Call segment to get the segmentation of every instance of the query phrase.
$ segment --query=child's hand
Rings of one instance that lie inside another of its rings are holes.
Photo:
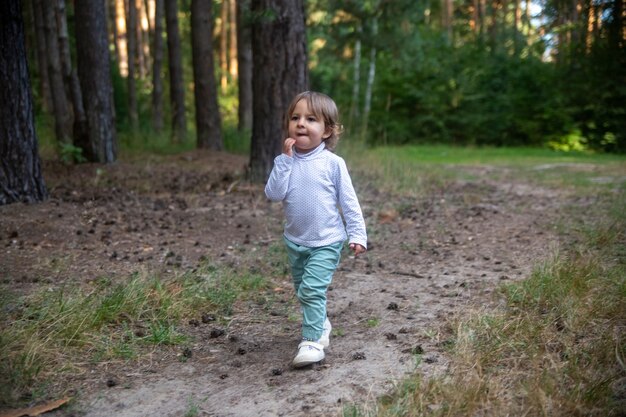
[[[350,249],[354,251],[354,253],[355,257],[365,252],[366,252],[366,250],[362,245],[355,243],[350,243],[349,246]]]
[[[293,155],[293,149],[292,149],[296,142],[296,140],[292,138],[286,138],[283,144],[283,153],[290,157],[294,156]]]

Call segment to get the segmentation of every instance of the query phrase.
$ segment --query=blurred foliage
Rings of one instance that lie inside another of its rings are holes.
[[[626,34],[623,4],[618,0],[584,0],[578,3],[559,0],[535,0],[531,14],[524,9],[529,3],[519,2],[521,20],[514,29],[515,2],[486,3],[483,28],[474,21],[472,1],[454,0],[450,30],[442,18],[442,2],[429,0],[308,0],[307,5],[310,81],[311,88],[327,93],[337,101],[348,136],[363,137],[371,145],[400,144],[434,144],[547,147],[558,150],[626,152]],[[128,114],[127,82],[113,62],[112,69],[117,129],[120,138],[132,136],[147,141],[132,140],[132,149],[152,149],[151,141],[161,143],[170,136],[169,129],[155,133],[151,126],[151,74],[136,81],[140,132],[132,132]],[[219,99],[225,147],[229,152],[249,153],[250,133],[237,131],[238,85],[229,75],[227,88],[220,88]],[[185,143],[192,144],[195,137],[195,117],[190,32],[190,12],[189,1],[179,4],[179,20],[183,61],[188,134]],[[371,111],[367,118],[363,115],[371,53],[374,48],[376,52]],[[164,84],[164,126],[171,124],[169,99],[168,56],[165,52],[162,73]],[[219,58],[219,13],[223,2],[215,0],[213,6],[215,25],[214,49],[216,78],[220,76]],[[51,132],[50,126],[40,126],[45,120],[38,89],[33,87],[40,132]],[[355,76],[357,41],[360,49],[358,80]],[[32,65],[33,86],[38,85],[38,70]],[[69,6],[69,30],[73,39],[72,8]],[[34,48],[30,48],[29,60],[35,61]],[[572,12],[573,4],[580,4],[580,11]],[[597,24],[588,19],[595,13]]]
[[[540,14],[531,18],[532,26],[522,19],[519,31],[514,31],[510,21],[514,14],[513,2],[495,18],[508,22],[506,27],[486,28],[484,36],[471,30],[469,2],[454,1],[455,12],[451,40],[441,22],[440,2],[398,0],[393,2],[371,0],[359,6],[353,1],[310,1],[309,24],[312,49],[311,72],[312,88],[327,92],[336,99],[346,120],[352,101],[354,54],[358,23],[363,25],[360,82],[363,86],[369,62],[369,49],[377,47],[376,77],[367,137],[368,142],[375,145],[436,143],[468,145],[521,146],[545,146],[560,150],[595,150],[626,153],[626,53],[623,41],[611,41],[611,34],[624,30],[624,21],[613,17],[620,10],[616,1],[603,2],[602,24],[591,41],[581,38],[583,19],[574,23],[562,20],[569,5],[553,0],[543,2]],[[367,27],[375,15],[381,28],[379,37],[368,37]],[[488,6],[487,13],[493,15],[493,10]]]

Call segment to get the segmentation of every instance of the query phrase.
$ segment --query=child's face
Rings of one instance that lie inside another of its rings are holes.
[[[310,110],[306,100],[302,99],[296,105],[293,112],[290,117],[288,131],[290,137],[296,140],[295,146],[297,151],[301,153],[306,153],[314,149],[320,145],[322,141],[326,139],[330,136],[331,132],[327,131],[324,121],[317,118]]]

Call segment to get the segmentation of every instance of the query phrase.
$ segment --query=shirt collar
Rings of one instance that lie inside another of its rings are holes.
[[[294,149],[294,156],[299,159],[304,160],[313,158],[320,154],[322,152],[323,152],[326,147],[325,141],[324,143],[323,141],[320,145],[311,151],[307,153],[302,153],[296,152],[298,151]]]

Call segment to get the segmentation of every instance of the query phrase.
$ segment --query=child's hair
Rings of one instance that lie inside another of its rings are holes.
[[[334,151],[340,136],[343,131],[343,127],[338,121],[338,110],[334,101],[328,96],[322,93],[311,91],[305,91],[295,96],[289,106],[285,116],[285,130],[288,131],[289,121],[292,114],[298,102],[304,99],[307,103],[310,110],[318,119],[323,120],[326,131],[330,130],[331,134],[325,141],[327,150]]]

